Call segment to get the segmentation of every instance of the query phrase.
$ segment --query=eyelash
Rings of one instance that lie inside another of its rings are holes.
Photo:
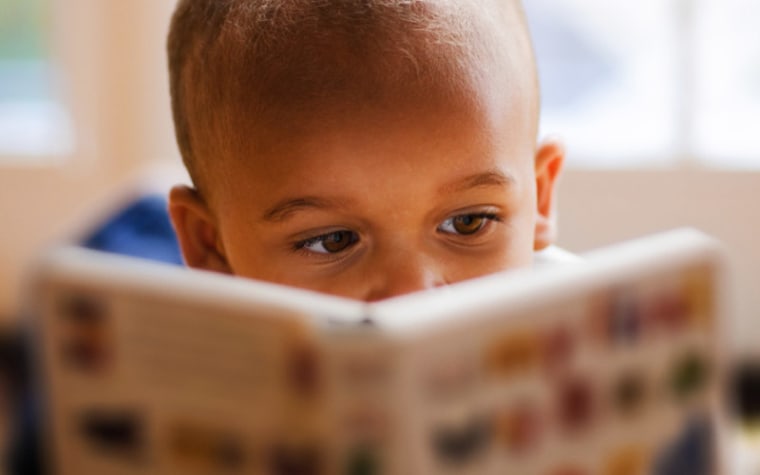
[[[483,212],[479,213],[467,213],[454,216],[446,219],[437,229],[441,232],[445,234],[457,236],[471,236],[482,232],[484,228],[493,222],[501,222],[501,218],[497,214],[489,212]],[[445,223],[454,221],[461,218],[481,219],[485,221],[478,229],[470,233],[460,233],[444,231],[440,229]]]
[[[359,240],[358,235],[352,231],[346,230],[338,230],[308,238],[294,243],[294,250],[309,255],[317,254],[325,256],[335,256],[354,246]],[[454,216],[446,219],[437,229],[441,233],[458,236],[471,236],[479,233],[492,222],[502,222],[501,218],[494,213],[486,212],[481,213],[467,213]],[[470,234],[456,233],[441,230],[441,226],[447,222],[466,217],[477,219],[481,219],[487,221],[479,228]],[[351,233],[350,242],[344,249],[334,252],[319,252],[310,250],[306,247],[320,242],[324,244],[329,239],[339,233]]]
[[[345,250],[355,245],[360,240],[357,234],[348,230],[337,230],[331,232],[312,237],[295,243],[294,248],[296,251],[311,255],[315,254],[327,256],[340,254]],[[325,243],[330,238],[340,233],[350,233],[350,242],[344,249],[334,252],[318,252],[307,249],[308,246],[317,243]]]

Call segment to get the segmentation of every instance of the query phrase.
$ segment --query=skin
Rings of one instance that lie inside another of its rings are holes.
[[[501,88],[480,87],[449,100],[407,101],[356,108],[324,110],[320,117],[305,122],[296,134],[291,130],[251,130],[250,136],[256,137],[255,158],[244,157],[245,150],[221,152],[222,156],[208,177],[210,195],[202,196],[193,187],[175,186],[170,195],[170,212],[186,263],[192,267],[278,283],[366,301],[374,301],[452,283],[504,270],[531,266],[534,251],[548,246],[553,238],[553,194],[565,152],[555,141],[536,146],[535,116],[530,101],[520,95],[493,94]]]

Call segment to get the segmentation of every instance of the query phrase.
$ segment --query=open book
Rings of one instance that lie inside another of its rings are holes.
[[[52,252],[39,269],[36,300],[51,459],[60,474],[331,474],[712,475],[722,473],[716,408],[721,388],[720,324],[727,315],[723,299],[722,252],[713,240],[695,231],[679,230],[590,253],[582,263],[493,275],[442,288],[370,304],[295,289],[70,248]]]

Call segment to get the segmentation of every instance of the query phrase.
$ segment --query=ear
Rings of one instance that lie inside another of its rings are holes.
[[[534,250],[539,251],[552,244],[556,237],[555,189],[563,165],[565,154],[564,148],[560,142],[551,140],[541,143],[536,153],[535,164],[537,199],[537,210],[535,227]]]
[[[187,186],[175,186],[171,191],[169,197],[169,212],[175,232],[177,236],[185,262],[189,267],[223,273],[232,273],[226,258],[216,222],[206,203],[195,189]]]

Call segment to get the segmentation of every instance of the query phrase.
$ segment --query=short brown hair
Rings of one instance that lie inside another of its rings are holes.
[[[428,90],[424,85],[434,84],[439,91],[459,90],[472,74],[491,74],[488,64],[513,53],[504,52],[502,41],[521,42],[525,55],[530,57],[530,77],[535,77],[532,54],[519,0],[278,0],[180,0],[173,17],[168,42],[171,98],[177,141],[186,166],[195,184],[200,187],[211,154],[219,147],[236,147],[245,137],[245,120],[269,120],[278,113],[298,111],[307,114],[319,106],[336,102],[378,101],[400,89],[413,88],[420,94]],[[498,15],[509,19],[500,22]]]

